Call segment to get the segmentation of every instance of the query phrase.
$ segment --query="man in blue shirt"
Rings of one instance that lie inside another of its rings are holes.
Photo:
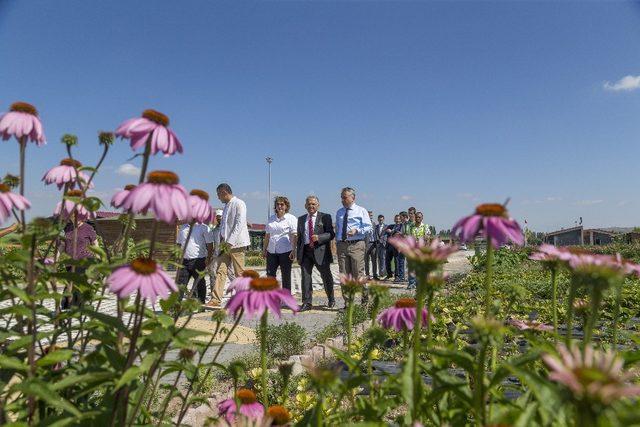
[[[363,277],[365,272],[365,238],[372,230],[372,224],[367,210],[355,203],[356,196],[354,188],[346,187],[341,190],[341,199],[343,207],[338,210],[336,214],[336,236],[339,270],[341,274],[349,274],[356,278]]]

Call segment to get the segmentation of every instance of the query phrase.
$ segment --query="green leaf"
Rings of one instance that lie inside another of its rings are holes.
[[[168,328],[174,325],[174,322],[172,317],[167,315],[163,313],[162,313],[157,316],[157,320],[163,327]]]
[[[77,375],[70,375],[65,377],[61,380],[51,386],[52,390],[56,391],[64,389],[68,387],[73,386],[80,383],[89,383],[99,382],[112,379],[115,373],[112,372],[94,372],[90,373]]]
[[[36,362],[37,366],[43,367],[44,366],[54,365],[61,362],[69,360],[74,354],[73,350],[67,349],[60,349],[47,354]]]
[[[125,334],[125,336],[129,336],[129,331],[126,327],[123,322],[116,317],[90,309],[80,309],[81,313],[85,315],[109,326]]]
[[[79,410],[69,402],[60,396],[46,383],[38,379],[28,379],[16,384],[10,389],[21,392],[28,396],[33,396],[44,401],[51,406],[69,412],[75,416],[80,418],[81,414]]]
[[[116,390],[130,383],[136,379],[141,373],[141,368],[135,366],[128,369],[122,376],[118,381],[115,386]]]
[[[0,354],[0,367],[13,370],[25,372],[28,371],[28,366],[20,361],[19,359],[12,357],[7,356]]]
[[[522,412],[513,425],[513,427],[526,427],[530,426],[534,424],[534,420],[538,407],[538,403],[532,402],[526,406],[524,411]]]

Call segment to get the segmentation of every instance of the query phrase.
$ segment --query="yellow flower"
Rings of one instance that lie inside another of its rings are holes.
[[[249,371],[249,376],[254,379],[260,378],[261,376],[261,372],[262,372],[261,368],[255,368]]]
[[[373,349],[371,352],[371,358],[372,360],[376,360],[380,358],[381,352],[377,349]]]

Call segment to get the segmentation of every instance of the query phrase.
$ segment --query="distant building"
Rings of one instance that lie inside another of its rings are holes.
[[[615,237],[621,234],[622,230],[618,231],[618,229],[600,229],[596,228],[590,229],[584,229],[582,225],[575,227],[559,230],[548,233],[544,236],[544,242],[558,246],[596,245],[605,245],[613,242]]]

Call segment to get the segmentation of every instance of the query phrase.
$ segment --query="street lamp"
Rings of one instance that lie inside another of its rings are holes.
[[[267,222],[268,224],[271,208],[270,210],[271,184],[271,163],[273,162],[273,158],[271,157],[266,157],[266,161],[268,165],[268,176],[267,207]]]

